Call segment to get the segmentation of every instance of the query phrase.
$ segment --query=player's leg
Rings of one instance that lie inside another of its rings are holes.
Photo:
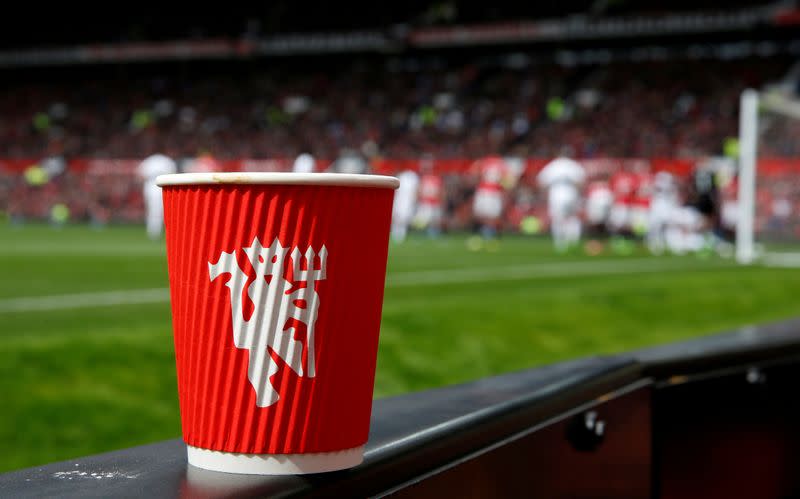
[[[676,254],[681,254],[684,252],[682,242],[683,238],[682,234],[683,230],[681,219],[682,208],[678,206],[674,206],[670,212],[667,219],[665,231],[665,245],[670,252]]]
[[[646,238],[647,244],[650,251],[655,254],[659,254],[663,253],[665,244],[665,225],[663,215],[657,207],[653,207],[649,213],[648,222],[648,228]]]
[[[409,217],[404,213],[396,211],[392,218],[391,227],[391,238],[396,242],[403,242],[407,236]]]
[[[434,238],[438,237],[441,232],[441,227],[443,215],[442,214],[442,209],[439,207],[430,207],[430,215],[429,222],[427,226],[427,233],[429,237]]]
[[[626,205],[622,203],[614,203],[610,209],[609,220],[609,225],[612,235],[619,236],[624,233],[627,223],[628,214]]]
[[[502,210],[502,195],[499,193],[490,192],[479,190],[476,194],[474,202],[474,211],[476,218],[480,225],[480,234],[485,239],[494,239],[496,236]]]
[[[426,234],[429,238],[436,238],[440,235],[441,229],[442,210],[439,206],[428,204],[422,204],[418,213],[418,227],[424,230]]]
[[[576,214],[572,214],[568,219],[566,228],[567,234],[567,238],[568,246],[573,246],[577,244],[581,239],[582,227],[581,220]]]
[[[551,235],[554,247],[556,251],[561,252],[566,251],[569,243],[568,238],[568,234],[567,221],[560,211],[555,210],[552,211],[550,216],[551,230]]]
[[[153,217],[153,221],[151,222],[150,227],[148,234],[150,238],[155,240],[158,239],[162,236],[163,224],[163,213],[159,213]]]
[[[146,231],[149,238],[155,240],[161,237],[163,226],[163,207],[160,196],[156,199],[153,195],[146,198]]]
[[[564,202],[565,206],[563,208],[566,214],[566,218],[567,226],[566,226],[568,246],[572,247],[578,244],[581,238],[582,228],[582,223],[579,214],[579,208],[577,196],[571,196]]]

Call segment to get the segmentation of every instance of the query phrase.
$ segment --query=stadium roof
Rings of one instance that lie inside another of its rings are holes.
[[[129,42],[228,37],[237,37],[248,33],[254,36],[267,36],[284,33],[383,29],[400,24],[414,27],[460,25],[558,18],[578,14],[595,17],[669,13],[679,11],[720,10],[759,5],[755,0],[732,0],[725,2],[705,0],[655,0],[644,3],[630,0],[563,0],[556,2],[470,2],[451,0],[420,2],[390,2],[386,3],[334,2],[312,0],[303,2],[284,1],[235,6],[226,5],[222,15],[218,5],[210,4],[206,9],[195,5],[188,9],[166,11],[162,8],[116,5],[111,9],[89,13],[72,9],[48,6],[46,15],[41,10],[21,11],[0,18],[0,49],[48,47],[92,43]]]

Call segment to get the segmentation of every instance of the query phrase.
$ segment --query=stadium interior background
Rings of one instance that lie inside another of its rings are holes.
[[[407,170],[439,178],[440,224],[411,217],[409,238],[392,241],[376,388],[379,397],[567,359],[655,344],[745,324],[796,315],[800,276],[795,264],[738,266],[732,258],[737,218],[740,95],[749,88],[797,99],[800,92],[800,12],[795,3],[594,1],[477,5],[453,1],[345,7],[327,2],[276,3],[257,9],[159,14],[123,8],[98,22],[71,14],[0,19],[0,251],[4,268],[0,286],[0,390],[6,406],[0,415],[1,469],[5,470],[171,437],[180,434],[163,241],[146,236],[141,160],[157,152],[175,159],[179,171],[291,171],[301,153],[313,155],[315,171],[345,171],[346,159],[358,158],[356,171],[395,175]],[[759,244],[791,253],[800,234],[800,118],[764,115],[758,142],[755,231]],[[624,223],[590,223],[582,207],[583,238],[562,252],[551,248],[547,192],[537,176],[551,159],[566,154],[586,169],[580,197],[586,200],[590,186],[604,186],[629,213]],[[675,221],[676,243],[653,253],[648,238],[648,213],[658,172],[670,173],[677,205],[700,213],[696,222]],[[472,210],[488,162],[503,162],[502,215],[489,225]]]

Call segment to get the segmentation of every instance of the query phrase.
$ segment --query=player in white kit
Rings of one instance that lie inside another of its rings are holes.
[[[160,175],[167,174],[176,173],[177,169],[175,161],[168,157],[162,154],[155,154],[148,157],[139,164],[138,171],[139,175],[143,180],[143,195],[146,214],[146,229],[148,237],[154,240],[160,238],[163,226],[163,205],[161,189],[156,183],[156,177]]]
[[[311,173],[315,171],[316,163],[314,157],[310,153],[304,152],[297,156],[293,164],[292,171],[296,173]]]
[[[419,177],[417,173],[411,170],[405,170],[396,175],[400,182],[398,189],[395,192],[392,217],[391,230],[392,239],[396,242],[403,242],[407,234],[408,228],[416,209],[417,194],[419,183]]]
[[[336,161],[329,167],[329,171],[335,173],[360,174],[367,174],[369,168],[368,164],[364,157],[356,150],[344,148],[340,153],[340,155]]]
[[[546,164],[537,177],[538,183],[548,191],[548,214],[550,218],[551,233],[556,250],[562,251],[579,242],[581,234],[581,221],[579,216],[580,202],[580,194],[579,187],[585,180],[585,171],[581,164],[567,157],[559,157]]]
[[[667,243],[667,233],[672,219],[679,205],[677,186],[672,174],[663,171],[656,174],[654,179],[648,219],[647,243],[650,251],[656,254],[660,254],[665,250]]]

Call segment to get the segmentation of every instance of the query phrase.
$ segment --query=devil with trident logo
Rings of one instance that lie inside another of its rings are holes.
[[[230,292],[233,338],[236,348],[249,350],[248,377],[256,393],[258,407],[267,407],[278,401],[279,395],[269,379],[280,369],[270,354],[269,349],[282,359],[298,376],[315,377],[314,328],[320,303],[315,286],[316,281],[326,279],[327,248],[323,245],[319,251],[319,266],[315,268],[316,252],[309,246],[304,254],[296,247],[291,251],[292,269],[291,282],[284,274],[284,265],[289,249],[282,246],[276,237],[271,246],[264,248],[256,236],[250,246],[243,249],[256,274],[256,279],[248,285],[248,274],[240,268],[236,258],[236,251],[221,253],[217,263],[209,263],[209,274],[212,282],[223,274],[231,275],[226,284]],[[306,326],[307,368],[304,372],[302,359],[303,343],[295,339],[298,320]],[[250,318],[246,319],[244,313],[243,292],[247,285],[247,297],[253,302],[254,309]],[[304,259],[305,271],[301,268]]]

